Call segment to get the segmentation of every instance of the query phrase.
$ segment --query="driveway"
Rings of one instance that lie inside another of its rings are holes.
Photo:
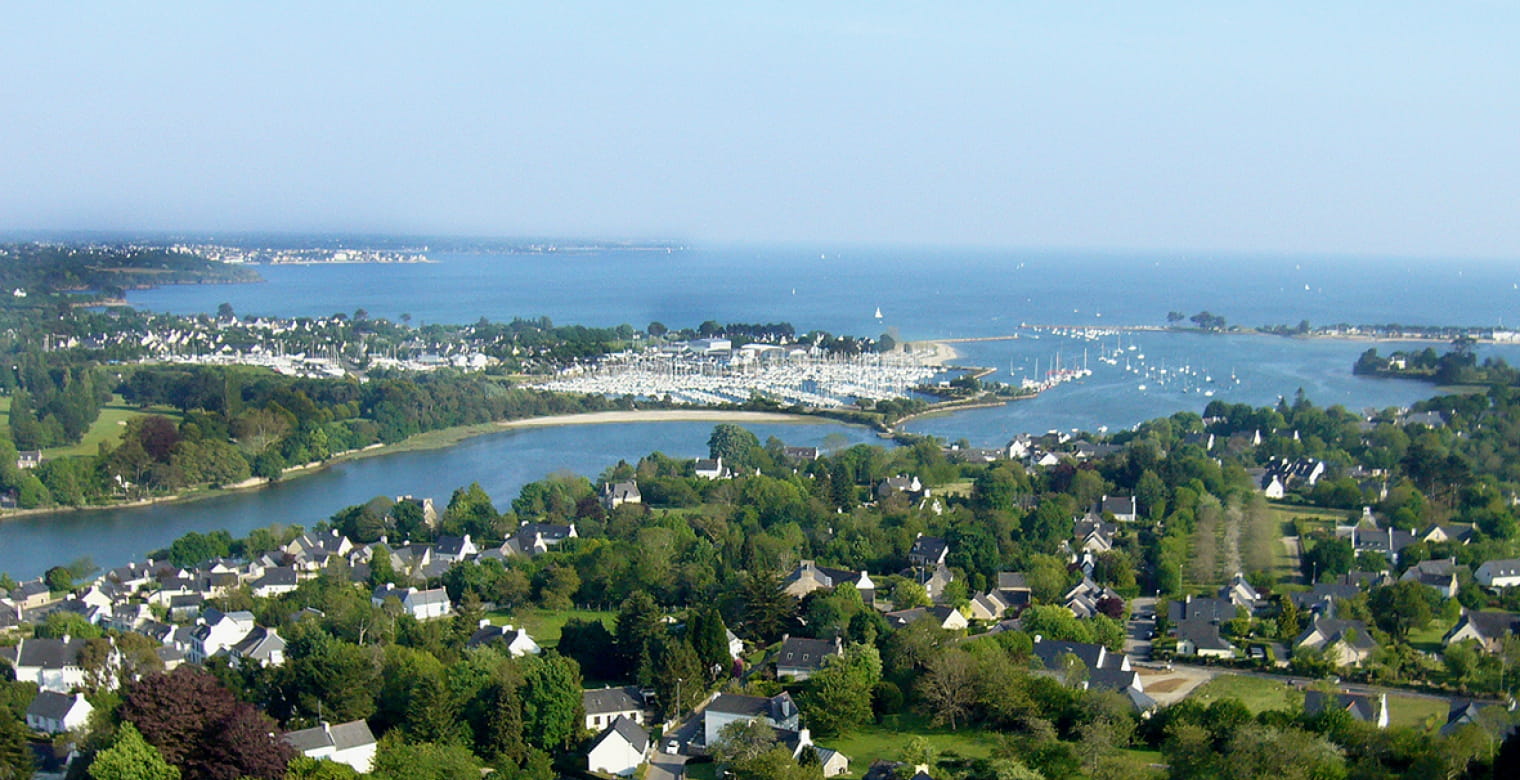
[[[685,774],[684,765],[688,757],[657,752],[651,757],[648,771],[646,775],[647,780],[684,780]]]

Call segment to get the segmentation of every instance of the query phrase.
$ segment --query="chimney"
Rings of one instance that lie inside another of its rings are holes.
[[[490,624],[490,620],[487,618],[483,618],[478,621],[477,628],[487,628]]]

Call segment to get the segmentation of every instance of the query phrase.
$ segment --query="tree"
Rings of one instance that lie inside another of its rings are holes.
[[[664,630],[659,609],[653,598],[643,591],[639,591],[625,599],[615,620],[615,640],[614,649],[624,675],[637,674],[650,660],[652,644]]]
[[[1431,591],[1416,580],[1402,580],[1390,585],[1374,589],[1369,595],[1368,605],[1377,626],[1397,638],[1404,639],[1412,629],[1423,628],[1432,618]]]
[[[455,745],[438,745],[429,743],[411,744],[404,742],[399,735],[388,735],[380,741],[374,760],[372,776],[381,780],[459,780],[463,778],[476,778],[480,776],[480,763],[467,748]]]
[[[237,703],[231,692],[221,686],[213,676],[197,667],[184,664],[170,673],[150,675],[130,686],[119,710],[120,717],[135,724],[144,739],[156,748],[168,763],[182,767],[190,756],[203,751],[209,729],[229,717]]]
[[[711,681],[718,679],[728,667],[732,660],[729,651],[726,626],[716,608],[709,607],[696,611],[692,616],[689,627],[692,647]]]
[[[797,606],[796,598],[783,591],[780,574],[770,571],[757,572],[747,572],[742,576],[739,598],[743,607],[743,618],[739,627],[751,637],[765,644],[774,643],[795,621]]]
[[[22,722],[9,712],[0,711],[0,780],[21,780],[32,777],[34,767],[33,756],[27,744],[27,730]],[[150,775],[147,780],[157,780]]]
[[[728,423],[721,423],[715,426],[708,441],[710,458],[720,458],[735,468],[748,466],[752,466],[752,452],[762,449],[758,437],[747,429]]]
[[[958,649],[948,649],[929,659],[926,673],[918,680],[918,691],[930,709],[934,722],[947,725],[953,730],[970,714],[976,695],[974,683],[975,660],[966,652]]]
[[[241,778],[262,778],[276,780],[283,777],[287,765],[295,753],[291,746],[277,735],[279,729],[272,719],[249,704],[239,702],[227,716],[212,725],[205,736],[202,747],[188,759],[185,769],[189,777],[211,780],[237,780]]]
[[[131,722],[124,722],[118,729],[115,739],[110,747],[97,753],[88,770],[89,776],[95,780],[179,780],[181,774],[179,769],[165,761],[161,754],[144,740],[141,734]],[[0,777],[6,776],[0,770]]]
[[[412,741],[446,744],[462,743],[464,738],[459,709],[451,693],[441,678],[434,677],[422,681],[414,688],[407,714],[406,731]]]
[[[821,734],[840,734],[869,721],[872,715],[872,691],[881,680],[882,666],[880,655],[874,645],[854,644],[846,648],[841,654],[831,657],[821,669],[809,679],[807,688],[803,696],[804,708],[809,713],[811,726]]]
[[[582,686],[580,673],[574,662],[550,651],[544,655],[524,657],[524,684],[519,695],[523,704],[524,738],[530,744],[551,748],[563,748],[568,746],[575,736],[584,720],[581,694]]]

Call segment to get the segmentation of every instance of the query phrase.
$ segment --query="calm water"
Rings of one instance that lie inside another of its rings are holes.
[[[413,324],[547,316],[559,324],[695,326],[708,318],[726,322],[790,321],[799,328],[870,336],[892,328],[904,339],[1001,336],[1019,332],[1020,323],[1079,325],[1161,324],[1167,312],[1208,310],[1245,325],[1313,323],[1520,324],[1520,272],[1514,264],[1230,256],[1182,256],[916,250],[711,248],[664,253],[618,251],[574,256],[437,254],[435,264],[260,267],[267,284],[175,287],[133,293],[129,300],[145,309],[183,313],[210,312],[225,300],[241,314],[320,316],[363,308],[378,318],[411,314]],[[424,494],[445,502],[453,488],[477,480],[505,507],[522,484],[561,469],[592,476],[620,458],[631,460],[656,449],[683,456],[702,455],[711,423],[669,423],[539,429],[481,437],[444,451],[386,456],[349,463],[272,488],[185,505],[35,517],[0,524],[0,570],[24,577],[85,554],[111,565],[160,547],[187,531],[226,528],[236,534],[274,522],[309,524],[378,494]],[[1318,403],[1360,408],[1407,404],[1431,394],[1426,384],[1354,378],[1349,367],[1367,344],[1263,337],[1137,334],[1129,362],[1155,370],[1188,366],[1199,373],[1190,392],[1096,361],[1100,350],[1116,345],[1047,335],[958,345],[964,364],[995,367],[999,381],[1034,375],[1059,354],[1065,366],[1081,365],[1084,347],[1094,375],[1030,401],[917,421],[908,429],[992,447],[1025,430],[1120,428],[1180,410],[1201,411],[1210,399],[1263,405],[1302,388]],[[761,439],[773,434],[792,444],[817,444],[830,432],[844,432],[852,442],[875,440],[864,430],[831,425],[754,426]],[[1482,352],[1520,363],[1520,348],[1485,347]]]
[[[524,484],[563,470],[592,478],[622,458],[630,463],[655,450],[677,457],[704,457],[713,423],[673,422],[522,429],[474,437],[446,450],[397,453],[336,464],[330,468],[264,489],[226,495],[185,504],[30,516],[0,523],[0,569],[18,578],[39,575],[49,566],[88,556],[101,565],[117,565],[161,547],[187,532],[225,528],[237,537],[275,522],[309,527],[344,507],[364,502],[378,495],[432,496],[442,509],[454,488],[477,481],[504,511]],[[844,436],[849,444],[880,441],[869,429],[842,425],[801,423],[747,425],[763,442],[772,435],[796,446],[820,446],[831,433]]]

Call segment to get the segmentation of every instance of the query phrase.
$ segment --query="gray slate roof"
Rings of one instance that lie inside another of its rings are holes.
[[[376,741],[366,721],[361,719],[347,723],[335,725],[324,723],[316,727],[285,733],[284,740],[298,751],[303,752],[326,747],[331,747],[338,751],[375,743]]]
[[[593,715],[642,710],[642,698],[637,687],[631,686],[610,688],[584,690],[582,694],[584,711],[588,715]]]
[[[50,691],[40,691],[28,708],[26,714],[30,717],[38,717],[61,722],[75,703],[75,697]]]

